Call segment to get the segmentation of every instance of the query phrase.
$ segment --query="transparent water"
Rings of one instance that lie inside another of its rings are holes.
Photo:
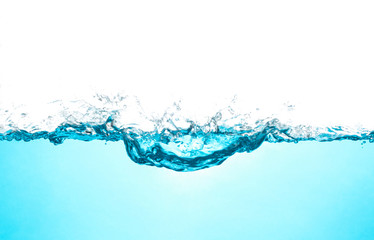
[[[345,1],[325,0],[309,2],[285,1],[231,1],[192,0],[185,2],[164,0],[154,1],[111,1],[105,4],[97,1],[69,0],[61,2],[31,1],[0,1],[0,239],[273,239],[373,239],[373,162],[374,115],[372,111],[372,92],[374,43],[374,5],[369,1]]]
[[[236,154],[220,166],[198,171],[182,173],[151,167],[146,167],[133,163],[124,153],[122,142],[109,142],[105,144],[101,141],[84,142],[67,139],[63,144],[55,146],[44,139],[30,142],[0,142],[1,159],[0,166],[0,239],[174,239],[177,235],[179,239],[329,239],[370,239],[374,234],[374,208],[373,145],[349,141],[319,143],[315,142],[283,143],[265,143],[253,153]]]
[[[269,112],[265,109],[249,108],[238,110],[236,100],[196,116],[187,111],[180,100],[160,112],[147,112],[137,97],[122,95],[96,95],[88,100],[59,100],[41,104],[36,107],[26,104],[0,109],[0,123],[0,239],[174,239],[232,239],[370,239],[374,234],[374,210],[372,206],[374,185],[374,149],[372,144],[374,132],[369,126],[360,124],[328,125],[313,121],[301,123],[296,116],[299,110],[292,104],[281,104],[277,111]]]

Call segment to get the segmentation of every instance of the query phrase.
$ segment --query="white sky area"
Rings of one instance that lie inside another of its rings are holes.
[[[199,113],[211,108],[212,104],[237,95],[243,109],[255,106],[278,106],[286,102],[297,105],[297,118],[318,122],[327,120],[374,126],[373,102],[374,56],[374,1],[334,1],[330,0],[316,1],[209,1],[205,0],[173,1],[84,1],[80,0],[50,1],[12,1],[0,2],[0,105],[40,103],[60,99],[86,98],[96,92],[110,94],[122,92],[139,96],[143,104],[151,109],[161,108],[182,97],[190,108]]]

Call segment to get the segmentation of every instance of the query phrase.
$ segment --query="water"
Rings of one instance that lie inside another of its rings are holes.
[[[177,171],[194,171],[218,165],[236,153],[255,151],[264,141],[273,143],[286,142],[313,141],[337,141],[342,140],[367,141],[372,142],[374,138],[374,129],[368,128],[358,125],[349,126],[331,125],[301,124],[295,120],[295,105],[284,105],[279,111],[270,113],[257,108],[251,111],[247,110],[239,112],[235,107],[237,103],[236,98],[227,105],[219,109],[211,115],[201,113],[197,119],[183,108],[181,102],[175,102],[160,114],[146,112],[137,97],[117,95],[113,97],[102,95],[95,95],[90,102],[85,100],[65,101],[55,101],[36,107],[25,105],[8,109],[2,109],[0,131],[0,140],[20,140],[29,141],[37,139],[47,139],[56,145],[63,143],[65,139],[74,139],[86,141],[98,140],[111,141],[123,141],[129,157],[136,163],[160,167],[164,167]]]
[[[0,240],[34,239],[296,239],[373,239],[373,162],[374,115],[372,111],[372,87],[374,58],[373,3],[365,0],[354,1],[317,0],[312,3],[289,0],[281,1],[228,1],[191,0],[187,2],[163,0],[155,1],[111,1],[105,4],[97,1],[67,0],[63,2],[29,1],[0,1]]]
[[[235,98],[197,116],[188,111],[182,101],[174,101],[166,108],[157,112],[147,111],[138,97],[123,95],[97,95],[85,100],[57,100],[35,107],[25,104],[1,110],[0,147],[1,154],[0,169],[0,239],[124,239],[173,239],[176,235],[180,239],[369,239],[374,236],[373,177],[374,166],[373,129],[356,124],[334,125],[311,121],[303,121],[296,117],[299,110],[292,104],[280,104],[278,111],[256,108],[237,108],[239,100]]]
[[[373,204],[374,177],[373,145],[349,141],[319,143],[315,142],[283,143],[265,143],[253,153],[236,154],[220,166],[198,171],[182,173],[151,167],[145,167],[134,163],[125,156],[122,142],[109,142],[105,144],[101,141],[84,142],[67,139],[63,144],[55,146],[44,139],[30,142],[1,142],[0,181],[0,239],[124,239],[170,239],[176,236],[181,239],[249,239],[370,239],[374,234],[374,211]]]
[[[238,108],[236,98],[196,116],[189,112],[182,101],[176,101],[158,112],[147,111],[138,97],[123,95],[96,95],[86,100],[58,100],[34,106],[26,104],[1,109],[0,144],[0,239],[124,239],[172,239],[176,236],[180,239],[369,239],[374,235],[374,210],[372,206],[374,186],[373,170],[374,166],[373,130],[370,125],[354,124],[330,125],[315,120],[305,121],[298,118],[299,109],[292,104],[281,104],[269,111],[265,108]]]

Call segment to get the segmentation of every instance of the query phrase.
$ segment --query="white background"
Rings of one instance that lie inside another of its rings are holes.
[[[325,119],[343,119],[349,122],[368,124],[374,121],[372,110],[372,85],[374,74],[374,6],[371,1],[207,1],[78,1],[1,1],[0,8],[0,104],[11,102],[24,103],[49,101],[56,99],[82,98],[95,92],[104,93],[126,92],[140,96],[151,104],[161,106],[180,97],[189,100],[197,111],[216,101],[237,94],[244,105],[252,103],[273,105],[285,102],[294,103],[303,118]]]

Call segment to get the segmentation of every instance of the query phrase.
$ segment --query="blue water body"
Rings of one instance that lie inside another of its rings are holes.
[[[41,240],[46,239],[182,239],[314,239],[374,239],[374,145],[349,140],[328,142],[303,141],[296,144],[264,142],[260,148],[250,153],[237,153],[220,166],[193,172],[174,172],[164,168],[144,167],[129,160],[122,142],[84,141],[68,140],[56,146],[45,140],[37,140],[29,142],[0,141],[0,239],[12,240],[19,239]]]
[[[159,126],[155,124],[153,131],[144,131],[138,127],[117,127],[113,116],[109,116],[106,121],[101,124],[95,124],[87,122],[69,123],[63,123],[52,131],[28,131],[13,127],[9,130],[0,132],[0,140],[18,140],[29,141],[39,139],[47,139],[56,145],[61,144],[67,139],[74,139],[86,141],[98,140],[113,141],[123,141],[129,157],[135,162],[141,164],[167,168],[177,171],[194,171],[219,165],[235,153],[250,152],[257,149],[264,142],[278,143],[283,142],[316,141],[321,142],[343,140],[365,141],[374,142],[374,131],[361,128],[357,129],[341,126],[315,127],[304,125],[291,125],[283,124],[276,118],[261,119],[256,122],[255,126],[249,127],[244,124],[237,124],[233,127],[228,127],[224,124],[218,124],[214,118],[209,120],[205,125],[200,125],[190,122],[190,126],[184,129],[173,125],[175,129],[171,129],[163,125]]]
[[[238,110],[235,106],[236,100],[224,104],[220,107],[196,117],[194,113],[185,110],[180,101],[172,101],[171,106],[158,113],[145,111],[137,96],[119,95],[109,96],[96,94],[90,99],[85,100],[81,99],[73,101],[57,100],[44,105],[30,106],[26,104],[15,107],[0,107],[0,141],[31,141],[41,139],[47,139],[55,145],[62,144],[65,140],[72,139],[86,141],[100,140],[112,142],[122,142],[130,159],[139,164],[167,168],[172,170],[185,172],[199,170],[219,165],[236,153],[251,152],[257,149],[265,142],[277,143],[286,142],[314,141],[323,142],[347,140],[374,142],[374,130],[357,123],[352,125],[315,123],[311,121],[307,123],[301,123],[294,119],[295,105],[285,104],[271,111],[250,108],[243,110]]]

